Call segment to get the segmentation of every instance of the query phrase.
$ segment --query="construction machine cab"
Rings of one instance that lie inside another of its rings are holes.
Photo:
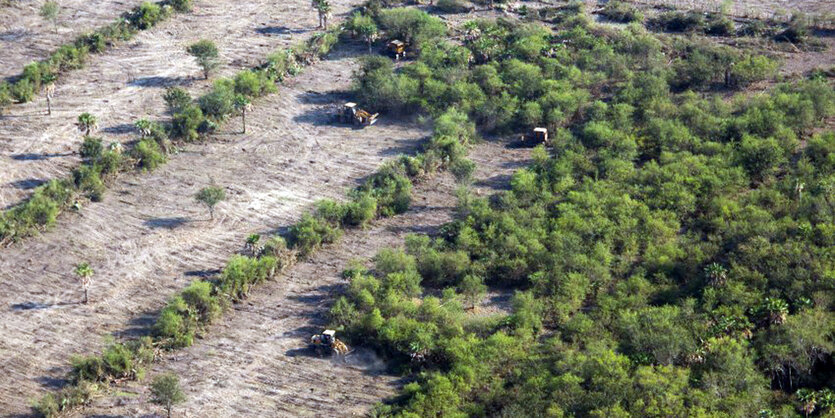
[[[548,131],[546,128],[538,127],[533,130],[533,139],[536,144],[549,144]]]
[[[323,345],[332,346],[335,340],[335,330],[326,330],[321,334],[322,336],[322,343]]]
[[[388,43],[387,47],[390,53],[394,55],[395,59],[398,60],[405,57],[405,52],[406,46],[405,42],[398,40],[393,40]]]
[[[343,123],[351,123],[360,126],[369,126],[375,124],[379,114],[372,114],[367,111],[358,108],[357,103],[349,102],[344,105],[342,110],[340,113],[340,121]]]

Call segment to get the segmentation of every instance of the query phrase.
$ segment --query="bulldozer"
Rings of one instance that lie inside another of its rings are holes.
[[[310,340],[311,345],[315,352],[320,356],[322,356],[326,354],[331,355],[346,356],[349,352],[348,346],[340,340],[335,337],[335,330],[326,330],[320,334],[313,335]]]
[[[393,54],[395,59],[398,60],[402,58],[405,58],[405,54],[406,46],[405,42],[398,40],[392,40],[387,44],[387,48],[389,53]]]
[[[379,113],[372,114],[365,110],[358,108],[356,103],[349,102],[344,105],[342,110],[339,115],[341,123],[351,123],[357,126],[369,126],[375,124]]]

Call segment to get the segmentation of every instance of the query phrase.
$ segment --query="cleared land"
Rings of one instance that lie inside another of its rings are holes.
[[[354,54],[365,49],[359,46],[314,65],[277,93],[260,101],[248,118],[248,135],[240,135],[237,121],[231,121],[225,134],[206,144],[191,145],[156,172],[139,176],[124,176],[102,202],[88,206],[79,213],[62,217],[54,231],[0,251],[0,330],[0,352],[7,353],[0,364],[0,411],[23,412],[42,385],[56,382],[66,374],[69,354],[96,351],[104,341],[99,337],[143,324],[143,315],[160,307],[167,298],[196,277],[222,267],[226,259],[240,248],[247,234],[293,223],[315,200],[325,197],[338,198],[359,179],[373,172],[379,164],[401,152],[410,152],[427,133],[422,128],[384,120],[370,129],[356,130],[348,126],[332,126],[333,114],[324,107],[341,102],[343,97],[333,90],[348,88],[355,61]],[[208,213],[193,201],[192,195],[211,180],[227,187],[228,200],[219,205],[214,221],[208,221]],[[96,271],[89,305],[78,304],[83,295],[72,271],[73,264],[88,260]]]
[[[17,203],[31,193],[31,189],[45,181],[65,175],[79,164],[78,149],[82,138],[74,123],[80,113],[89,112],[99,117],[99,134],[107,141],[127,142],[135,138],[133,123],[140,118],[159,119],[165,117],[164,88],[175,85],[186,87],[196,95],[212,82],[203,80],[199,68],[185,51],[187,45],[203,38],[215,41],[221,53],[223,65],[219,70],[219,75],[230,75],[241,69],[257,65],[274,49],[291,44],[312,34],[319,21],[308,0],[294,0],[283,2],[260,0],[242,2],[223,0],[219,1],[196,1],[194,13],[176,16],[154,28],[144,31],[131,41],[92,59],[88,66],[65,76],[56,87],[52,116],[46,116],[46,99],[41,94],[31,103],[12,106],[5,117],[0,117],[0,208]],[[335,16],[347,11],[354,2],[350,0],[333,1]]]
[[[308,338],[326,325],[326,315],[333,297],[346,282],[340,274],[351,259],[369,259],[382,248],[400,248],[407,233],[435,233],[442,224],[451,220],[456,203],[454,182],[451,175],[443,174],[415,187],[413,207],[405,214],[375,222],[369,229],[349,231],[337,244],[324,248],[308,260],[293,267],[284,275],[259,287],[248,300],[234,306],[234,311],[209,329],[206,339],[183,351],[175,353],[154,367],[154,373],[172,371],[181,377],[189,400],[176,411],[187,416],[362,416],[370,406],[395,393],[404,380],[386,372],[385,362],[366,349],[359,348],[347,358],[347,362],[318,357],[308,349]],[[502,143],[481,143],[472,150],[471,157],[478,166],[474,188],[478,194],[491,194],[506,186],[513,171],[527,164],[530,148],[508,148]],[[129,386],[117,389],[123,394],[99,399],[85,414],[108,414],[136,416],[159,411],[149,401],[144,385],[132,382]]]
[[[140,0],[59,0],[60,9],[55,26],[41,17],[39,11],[44,2],[39,0],[9,0],[7,4],[0,1],[0,52],[0,79],[19,75],[24,65],[32,61],[44,59],[57,48],[73,39],[78,35],[109,23],[140,3]]]

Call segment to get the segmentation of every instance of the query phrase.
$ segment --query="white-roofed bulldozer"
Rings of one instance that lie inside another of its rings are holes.
[[[369,126],[375,124],[379,113],[372,114],[369,112],[362,109],[358,108],[356,103],[349,102],[344,105],[339,115],[340,121],[343,123],[350,123],[359,126]]]
[[[335,337],[335,330],[326,330],[321,334],[313,335],[310,340],[311,345],[315,352],[320,356],[327,355],[333,355],[344,356],[348,354],[349,350],[347,345]]]

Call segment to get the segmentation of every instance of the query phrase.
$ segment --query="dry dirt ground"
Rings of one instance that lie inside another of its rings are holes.
[[[208,143],[190,145],[154,173],[122,176],[101,203],[91,204],[78,213],[63,215],[54,230],[0,251],[0,372],[0,411],[21,412],[39,389],[64,375],[70,353],[88,353],[101,347],[102,336],[130,328],[132,319],[141,322],[143,315],[160,307],[166,298],[195,278],[221,268],[228,257],[240,249],[247,234],[293,223],[317,199],[328,197],[339,198],[361,178],[373,172],[380,163],[403,152],[411,152],[428,134],[422,127],[384,119],[370,129],[360,130],[332,124],[333,114],[323,108],[345,100],[340,91],[349,87],[356,54],[365,47],[357,45],[309,68],[278,92],[259,101],[248,117],[248,134],[240,135],[238,121],[231,121],[223,133]],[[210,182],[210,178],[227,188],[227,200],[218,205],[214,220],[192,200],[193,193]],[[72,273],[73,264],[87,260],[96,272],[91,289],[91,304],[78,304],[83,293]]]
[[[164,87],[176,85],[188,88],[195,95],[205,90],[210,82],[204,81],[194,60],[184,52],[187,45],[202,38],[211,39],[217,43],[224,64],[219,71],[219,75],[231,75],[243,68],[258,65],[274,49],[292,44],[312,34],[319,21],[308,0],[252,0],[244,2],[233,0],[197,0],[192,13],[176,16],[154,28],[144,31],[131,41],[92,58],[87,67],[70,73],[60,80],[56,88],[52,116],[46,116],[46,100],[41,94],[31,103],[11,106],[6,116],[0,116],[0,208],[14,204],[30,194],[32,188],[47,180],[63,176],[80,163],[76,153],[82,138],[74,124],[79,114],[89,112],[97,116],[100,130],[98,134],[108,141],[127,141],[134,138],[133,122],[141,118],[160,119],[165,118]],[[347,12],[358,0],[332,0],[335,19]],[[13,61],[27,62],[19,57],[12,57]]]
[[[55,26],[41,17],[38,12],[45,1],[39,0],[8,0],[8,4],[0,0],[0,54],[0,80],[20,74],[24,65],[34,61],[43,59],[63,44],[70,42],[78,35],[110,23],[127,11],[140,4],[142,0],[59,0],[60,10]]]
[[[362,416],[370,406],[394,394],[405,379],[388,373],[384,362],[367,348],[359,347],[343,362],[333,359],[316,357],[308,348],[307,339],[326,325],[326,315],[334,296],[345,283],[340,274],[351,259],[368,260],[381,249],[402,247],[404,236],[409,233],[436,233],[440,225],[451,220],[454,213],[456,184],[448,173],[431,179],[415,187],[413,207],[405,214],[375,222],[368,229],[349,231],[337,244],[324,248],[307,261],[296,265],[279,278],[258,288],[248,300],[235,306],[220,322],[209,329],[205,338],[189,348],[175,353],[156,364],[152,374],[172,371],[179,376],[187,394],[187,403],[177,408],[177,415],[196,417],[269,416]],[[475,146],[470,155],[477,165],[474,188],[481,195],[491,194],[508,185],[511,173],[528,163],[530,149],[508,147],[501,143],[489,142]],[[86,415],[144,416],[160,410],[148,402],[149,396],[143,384],[132,383],[128,386],[115,388],[113,394],[97,399],[93,407],[80,412]],[[494,292],[484,302],[489,305],[494,301],[507,302],[507,296]],[[490,305],[481,311],[495,313],[499,310]]]

